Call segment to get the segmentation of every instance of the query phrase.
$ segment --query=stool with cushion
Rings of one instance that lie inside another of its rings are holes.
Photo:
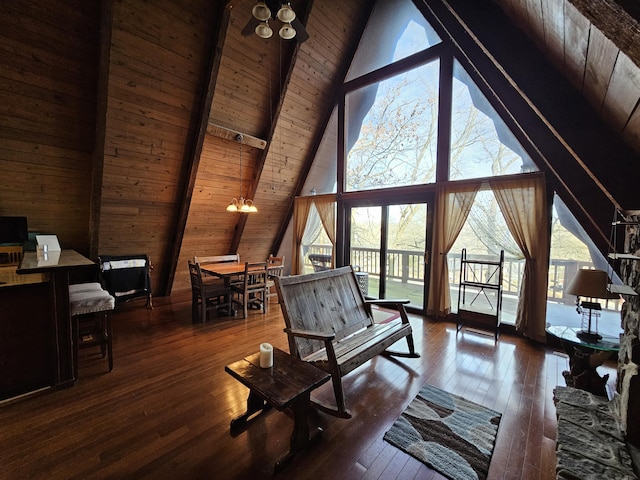
[[[108,356],[109,371],[113,370],[111,312],[115,307],[115,298],[106,291],[101,288],[98,282],[69,285],[69,299],[71,315],[74,322],[74,343],[76,378],[78,366],[77,362],[79,349],[95,346],[100,346],[102,357]]]

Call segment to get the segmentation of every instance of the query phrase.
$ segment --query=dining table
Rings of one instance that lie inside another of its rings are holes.
[[[231,283],[233,278],[245,273],[245,262],[220,262],[218,263],[206,263],[200,264],[200,268],[204,273],[224,279],[225,285],[228,288]],[[235,311],[232,307],[232,311],[227,313],[230,315],[235,315]],[[219,307],[219,311],[224,310],[225,307]],[[260,270],[260,267],[255,267],[256,271]],[[251,267],[248,272],[250,275],[251,271]]]
[[[203,272],[225,279],[230,279],[235,276],[243,274],[245,270],[245,262],[222,262],[220,263],[201,264],[200,267]],[[256,271],[261,268],[256,267]],[[270,270],[268,266],[266,270]],[[248,272],[251,273],[251,268]],[[278,266],[273,268],[280,268]]]

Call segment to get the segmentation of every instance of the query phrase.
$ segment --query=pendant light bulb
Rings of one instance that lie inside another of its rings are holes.
[[[260,23],[255,29],[255,32],[260,38],[267,39],[271,37],[273,33],[273,31],[266,21],[264,23]]]
[[[296,35],[296,30],[292,27],[290,23],[286,23],[279,31],[279,36],[284,39],[287,40],[293,39]]]
[[[271,16],[271,12],[265,2],[259,2],[252,8],[252,14],[257,20],[261,21],[267,21]]]
[[[291,23],[296,17],[296,15],[288,2],[287,4],[283,4],[277,13],[277,17],[281,22],[286,23]]]

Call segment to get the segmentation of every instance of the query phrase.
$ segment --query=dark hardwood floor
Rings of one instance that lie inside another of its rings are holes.
[[[252,310],[247,319],[212,318],[207,324],[191,325],[190,296],[174,294],[171,298],[154,298],[154,311],[145,310],[142,301],[119,308],[113,315],[114,345],[114,371],[108,374],[106,360],[88,350],[81,351],[80,378],[74,388],[48,392],[0,406],[0,479],[87,479],[91,478],[180,479],[270,479],[274,461],[288,449],[292,418],[274,409],[254,421],[246,431],[231,437],[228,422],[245,410],[248,390],[224,371],[224,366],[256,351],[264,340],[288,352],[281,311],[274,298],[268,315]],[[385,432],[426,382],[503,413],[489,475],[490,479],[554,479],[556,422],[551,390],[558,384],[565,385],[561,372],[567,368],[567,358],[545,347],[505,334],[495,344],[493,338],[466,331],[457,335],[454,324],[410,317],[421,358],[392,360],[379,356],[348,375],[344,381],[353,418],[346,421],[314,412],[314,419],[325,429],[321,438],[273,478],[292,479],[441,479],[440,475],[382,440]],[[319,389],[319,396],[331,400],[330,382]],[[604,371],[616,376],[611,364]]]

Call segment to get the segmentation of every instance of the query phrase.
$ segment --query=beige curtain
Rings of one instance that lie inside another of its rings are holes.
[[[336,211],[336,194],[328,194],[326,195],[296,197],[294,203],[294,228],[293,237],[292,274],[295,275],[302,273],[302,267],[303,263],[301,246],[309,215],[312,203],[315,205],[322,223],[333,246],[332,251],[332,267],[335,263]]]
[[[335,268],[335,258],[336,226],[336,199],[335,195],[323,195],[314,197],[314,202],[322,223],[333,247],[332,250],[331,268]]]
[[[451,300],[449,284],[449,275],[447,261],[447,255],[459,234],[465,222],[480,187],[481,183],[466,183],[462,185],[449,185],[441,187],[436,194],[436,203],[434,223],[433,246],[434,257],[431,262],[431,270],[427,313],[436,317],[449,315],[451,308]]]
[[[546,304],[547,294],[549,252],[549,235],[546,188],[543,174],[532,174],[513,179],[505,180],[493,179],[489,182],[510,231],[525,257],[525,264],[516,314],[516,329],[526,336],[541,342],[545,341]]]
[[[301,246],[302,240],[306,226],[313,198],[309,197],[296,197],[294,201],[293,243],[292,258],[292,264],[291,271],[293,275],[300,274],[302,265],[301,252]]]

